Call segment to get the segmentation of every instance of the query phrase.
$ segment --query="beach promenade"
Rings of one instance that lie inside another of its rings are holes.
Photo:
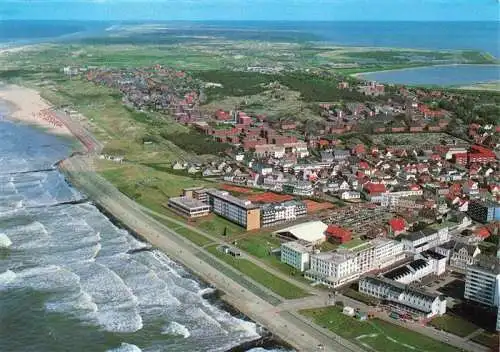
[[[300,351],[349,351],[362,352],[361,348],[325,330],[319,329],[313,324],[304,319],[297,318],[297,313],[292,310],[280,309],[261,298],[218,270],[214,268],[202,259],[206,256],[218,260],[203,249],[195,245],[143,212],[140,206],[120,192],[112,185],[94,172],[92,166],[92,157],[79,155],[64,160],[60,165],[61,169],[72,183],[87,194],[93,201],[111,214],[124,225],[147,241],[187,267],[207,282],[224,292],[223,299],[253,320],[267,328],[273,334]],[[200,252],[205,255],[200,256]]]

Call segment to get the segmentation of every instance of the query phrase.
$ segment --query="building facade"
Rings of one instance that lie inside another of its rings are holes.
[[[246,200],[242,200],[231,195],[227,192],[214,189],[207,189],[206,192],[210,208],[214,213],[223,217],[243,227],[247,230],[254,230],[260,228],[260,208],[252,203],[251,201]]]
[[[373,270],[379,270],[389,266],[405,258],[405,254],[403,250],[403,246],[400,242],[386,239],[378,239],[378,238],[351,249],[317,254],[311,255],[310,266],[310,270],[306,272],[305,277],[308,279],[320,282],[325,285],[333,288],[341,286],[358,279],[361,275]]]
[[[468,213],[471,218],[475,220],[480,222],[485,223],[496,221],[500,221],[500,203],[491,201],[470,201],[468,208]]]
[[[168,207],[172,209],[179,214],[188,218],[194,218],[201,217],[209,215],[210,211],[210,206],[196,199],[185,197],[171,197],[168,202]]]
[[[312,252],[312,246],[306,242],[298,240],[300,241],[294,241],[281,244],[281,262],[285,263],[302,272],[309,269],[310,259],[310,255]]]
[[[477,264],[467,267],[466,276],[466,282],[464,296],[467,299],[488,306],[498,306],[500,290],[500,259],[495,257],[490,257],[481,255]]]
[[[446,299],[442,296],[414,289],[400,283],[384,278],[370,275],[362,278],[359,282],[359,292],[383,300],[391,306],[409,313],[425,318],[429,318],[442,315],[446,313]]]
[[[304,202],[297,201],[287,201],[287,202],[268,204],[261,207],[261,227],[267,227],[272,226],[283,223],[296,220],[297,218],[302,217],[307,215],[307,208]]]

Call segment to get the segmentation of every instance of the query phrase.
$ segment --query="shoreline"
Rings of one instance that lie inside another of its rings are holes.
[[[213,305],[227,312],[237,318],[248,321],[256,324],[256,330],[260,337],[256,339],[244,342],[231,348],[227,352],[244,352],[250,349],[260,347],[279,349],[288,349],[292,350],[293,347],[288,344],[277,336],[274,335],[266,329],[262,331],[262,327],[257,323],[251,319],[243,312],[239,310],[236,306],[225,299],[226,292],[214,287],[214,291],[203,295],[203,298]],[[132,236],[138,240],[151,246],[148,250],[156,249],[167,255],[162,249],[155,246],[143,236],[142,236],[133,229],[128,226],[99,204],[94,202],[90,198],[88,201],[100,211],[112,223],[116,226],[127,231]],[[194,272],[192,269],[169,256],[169,258],[185,268],[193,277],[197,281],[207,288],[213,288],[210,284]],[[65,174],[66,181],[72,188],[79,189],[67,179]]]
[[[403,68],[390,69],[386,69],[374,71],[361,72],[350,74],[349,76],[360,79],[369,80],[363,77],[363,75],[366,75],[387,72],[402,71],[415,70],[431,68],[436,67],[446,67],[467,66],[471,66],[492,67],[497,66],[500,70],[500,64],[471,64],[465,63],[463,64],[448,64],[426,65]],[[487,82],[476,82],[470,84],[489,83]]]
[[[15,121],[43,129],[45,132],[64,137],[74,137],[68,128],[53,114],[52,105],[45,101],[36,90],[11,84],[0,84],[0,101],[4,101],[11,108],[8,114],[4,118],[8,120]]]

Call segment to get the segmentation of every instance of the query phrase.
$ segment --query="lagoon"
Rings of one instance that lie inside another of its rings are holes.
[[[427,86],[431,85],[442,86],[458,86],[489,82],[500,81],[500,65],[444,65],[440,66],[433,66],[394,70],[365,73],[357,75],[361,79],[372,80],[384,83]]]

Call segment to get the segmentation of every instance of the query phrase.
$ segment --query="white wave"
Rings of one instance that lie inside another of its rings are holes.
[[[182,337],[187,338],[191,336],[190,332],[185,326],[174,321],[172,322],[162,329],[162,334],[180,336],[184,336]]]
[[[125,343],[121,343],[120,347],[113,349],[108,350],[105,352],[142,352],[142,351],[138,346],[131,344]]]
[[[6,234],[2,233],[0,233],[0,248],[7,248],[11,246],[12,245],[12,241],[10,239]]]
[[[9,270],[8,270],[3,273],[0,274],[0,287],[4,285],[6,285],[15,280],[17,276],[13,271]]]
[[[208,287],[203,289],[202,289],[198,291],[198,293],[201,297],[202,296],[214,293],[217,291],[215,288]]]

